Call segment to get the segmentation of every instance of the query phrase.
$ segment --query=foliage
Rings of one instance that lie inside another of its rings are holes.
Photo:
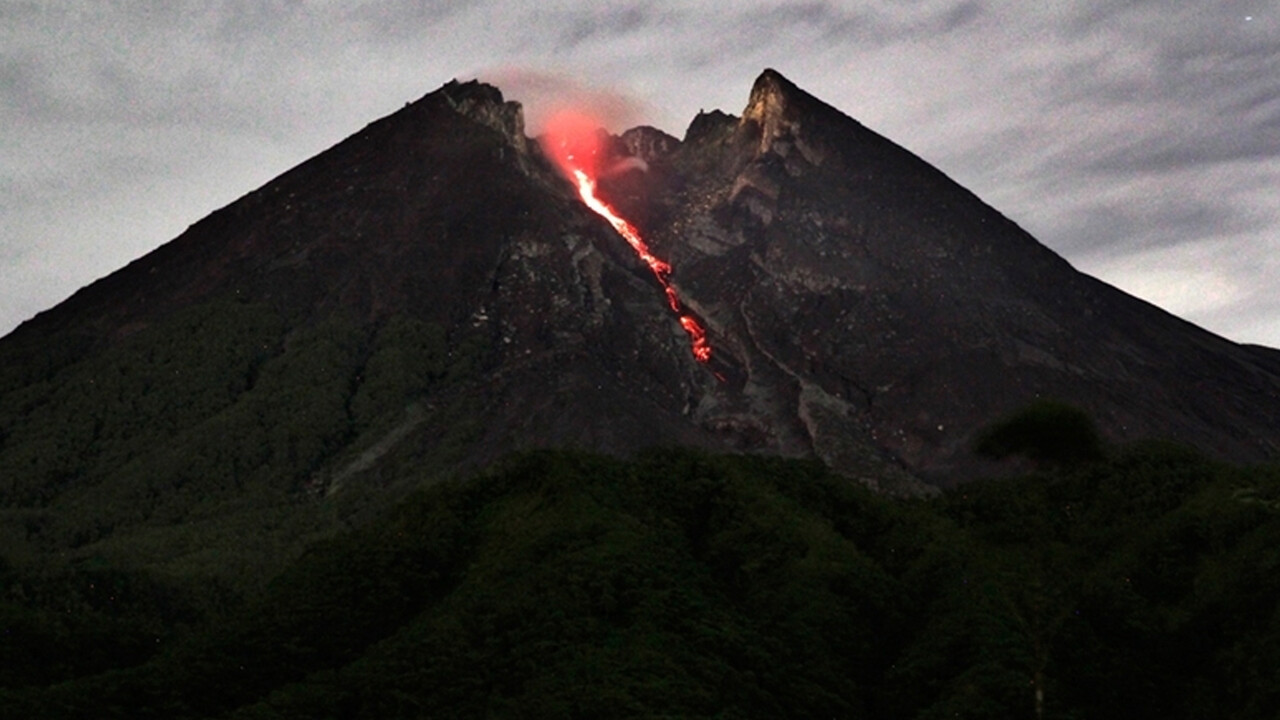
[[[988,428],[978,438],[974,448],[979,454],[998,459],[1021,454],[1042,465],[1061,466],[1097,461],[1102,455],[1102,442],[1096,427],[1091,418],[1084,412],[1067,404],[1050,400],[1040,400]]]
[[[0,393],[0,554],[20,558],[96,556],[249,587],[259,585],[312,540],[339,528],[337,511],[308,500],[323,489],[337,463],[349,463],[400,424],[421,399],[449,392],[447,377],[466,383],[476,375],[476,357],[484,351],[473,337],[452,344],[439,327],[402,314],[371,324],[338,312],[291,326],[269,307],[226,298],[186,308],[94,354],[7,342],[1,349],[29,372],[10,372]],[[455,405],[442,401],[438,422],[467,427],[446,417]]]
[[[1159,717],[1273,717],[1280,707],[1280,572],[1280,515],[1267,502],[1280,495],[1280,471],[1225,467],[1171,445],[1117,448],[1104,460],[1046,474],[971,483],[934,500],[909,502],[877,496],[811,463],[664,450],[626,461],[575,452],[545,451],[516,456],[475,477],[436,484],[359,528],[316,542],[260,594],[200,620],[174,619],[160,600],[136,601],[123,629],[107,630],[126,651],[115,663],[98,658],[73,668],[46,663],[46,675],[6,679],[0,707],[13,716],[230,717],[247,718],[559,716],[594,717],[1099,717],[1116,712]],[[76,607],[74,628],[11,591],[4,622],[27,633],[7,650],[14,657],[56,636],[49,653],[63,656],[98,637],[87,629],[103,618],[90,602]],[[160,652],[128,654],[130,627],[165,627],[193,621],[192,630],[168,635]],[[23,570],[3,569],[8,587]]]

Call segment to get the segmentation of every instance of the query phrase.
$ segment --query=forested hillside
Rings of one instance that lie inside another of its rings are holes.
[[[646,453],[630,461],[564,450],[518,455],[479,475],[424,489],[374,521],[314,544],[258,594],[227,596],[145,570],[86,560],[63,566],[2,566],[0,714],[6,717],[168,717],[289,718],[518,717],[1274,718],[1280,707],[1280,470],[1224,466],[1180,447],[1144,443],[1069,462],[1055,456],[1021,477],[973,482],[934,499],[903,501],[873,494],[815,463],[674,451]]]

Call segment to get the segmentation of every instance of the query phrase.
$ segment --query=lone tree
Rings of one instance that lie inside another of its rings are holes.
[[[1057,467],[1069,467],[1099,460],[1103,457],[1103,444],[1095,424],[1086,413],[1068,404],[1052,400],[1040,400],[985,429],[977,438],[974,448],[979,455],[999,460],[1014,456],[1023,456],[1042,466]]]

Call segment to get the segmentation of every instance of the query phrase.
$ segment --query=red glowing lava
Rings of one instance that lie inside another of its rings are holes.
[[[575,111],[561,111],[548,120],[544,143],[545,148],[569,179],[573,181],[584,204],[609,222],[616,232],[625,239],[640,259],[646,263],[663,288],[670,307],[678,316],[681,326],[690,337],[692,354],[699,362],[706,363],[711,359],[712,349],[706,337],[706,331],[692,315],[683,312],[675,289],[670,282],[671,266],[651,253],[636,227],[620,215],[596,194],[596,179],[599,159],[600,125],[591,116]]]

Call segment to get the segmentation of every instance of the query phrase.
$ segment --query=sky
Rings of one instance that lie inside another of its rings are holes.
[[[219,0],[0,0],[0,334],[175,237],[198,220],[364,127],[453,79],[490,81],[526,107],[527,127],[534,134],[555,94],[570,91],[612,101],[611,131],[648,123],[679,137],[699,109],[741,113],[754,78],[767,67],[938,167],[1083,271],[1231,339],[1280,348],[1280,6],[1272,0],[1215,0],[1209,4],[1155,0],[889,0],[870,2],[447,0],[402,2]]]

